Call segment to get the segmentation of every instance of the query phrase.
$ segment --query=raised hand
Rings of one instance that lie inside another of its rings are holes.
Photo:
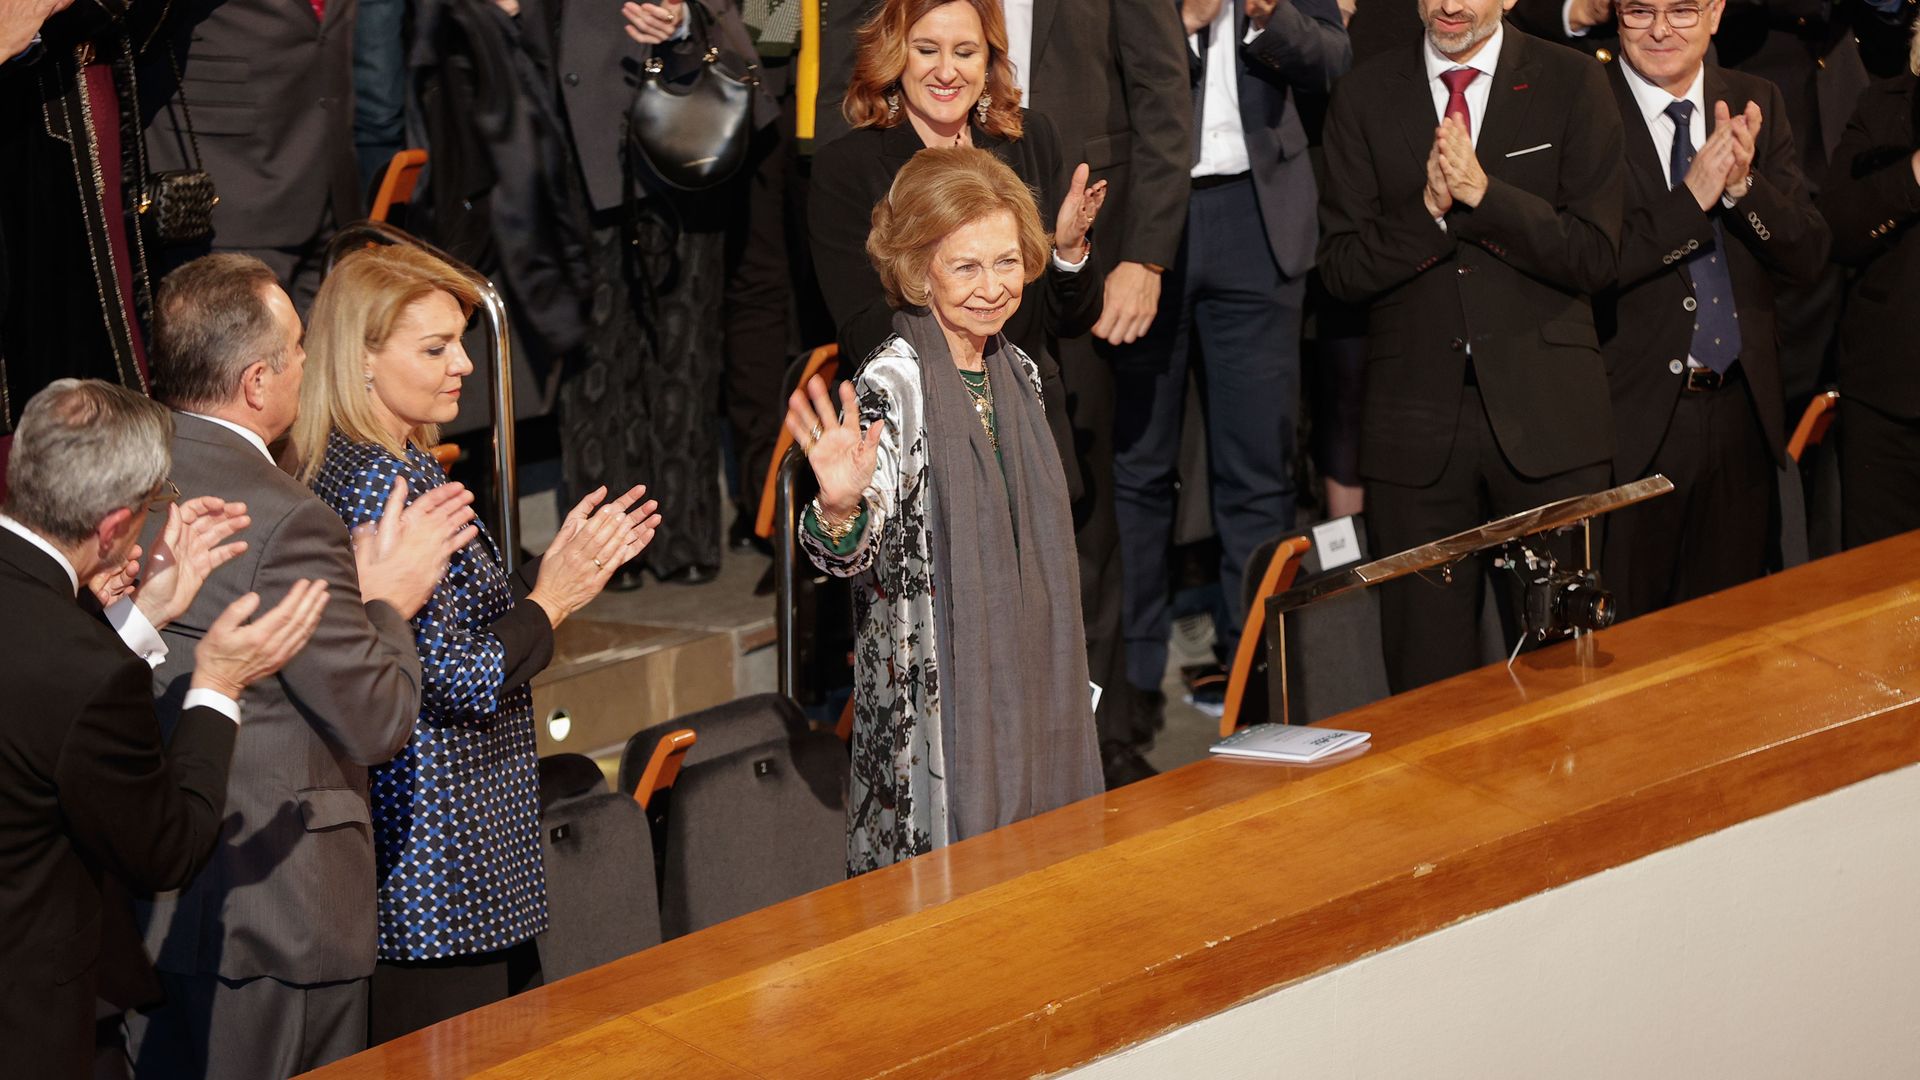
[[[857,400],[850,382],[840,384],[840,408],[836,411],[823,380],[817,376],[791,395],[785,425],[806,457],[818,483],[820,508],[838,522],[857,514],[864,493],[876,469],[878,445],[884,430],[879,422],[862,431]]]
[[[396,478],[379,522],[362,524],[353,531],[354,553],[363,603],[379,599],[393,606],[403,617],[410,618],[424,606],[444,576],[450,557],[477,536],[472,492],[457,482],[440,485],[407,505],[408,484],[404,478]]]
[[[1075,170],[1066,196],[1057,215],[1054,236],[1055,248],[1061,259],[1069,263],[1079,263],[1086,255],[1086,238],[1106,196],[1109,184],[1103,179],[1088,187],[1089,166],[1083,162]]]
[[[1710,211],[1733,181],[1732,172],[1736,158],[1733,129],[1724,103],[1717,103],[1714,129],[1695,154],[1683,181],[1703,211]]]
[[[245,541],[225,542],[250,523],[244,503],[229,503],[215,496],[204,496],[168,506],[167,520],[146,561],[145,570],[134,593],[134,603],[157,630],[187,611],[210,572],[247,550]]]
[[[677,30],[686,17],[686,6],[682,0],[661,0],[660,3],[623,3],[621,11],[626,21],[625,32],[634,42],[645,45],[658,45],[668,40]]]
[[[1732,161],[1729,167],[1724,194],[1727,199],[1736,201],[1747,193],[1749,186],[1747,180],[1751,172],[1762,116],[1758,104],[1749,101],[1740,116],[1731,115],[1725,102],[1716,102],[1715,111],[1716,130],[1723,125],[1729,129],[1732,145]]]
[[[603,504],[608,491],[603,485],[587,495],[567,514],[555,539],[542,557],[536,584],[528,599],[538,604],[555,627],[599,594],[614,573],[648,546],[661,521],[656,500],[638,502],[646,493],[645,485],[636,485],[617,498]]]
[[[324,580],[303,579],[295,583],[281,603],[252,624],[245,622],[261,604],[259,594],[250,592],[231,603],[215,621],[194,650],[195,664],[191,685],[195,689],[210,689],[237,700],[246,687],[279,671],[311,638],[329,597]]]
[[[102,609],[108,608],[118,601],[131,595],[135,592],[139,579],[142,549],[135,544],[123,565],[102,570],[89,580],[88,586]]]
[[[1478,161],[1470,136],[1464,124],[1453,115],[1444,117],[1436,134],[1436,144],[1440,153],[1440,166],[1452,200],[1470,207],[1477,207],[1486,194],[1488,180]]]
[[[1180,4],[1182,20],[1186,34],[1192,34],[1213,22],[1222,6],[1222,0],[1181,0]]]

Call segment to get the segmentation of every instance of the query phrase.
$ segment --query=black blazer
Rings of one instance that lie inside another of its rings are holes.
[[[1920,80],[1909,74],[1876,83],[1863,94],[1838,147],[1818,206],[1832,227],[1834,260],[1859,271],[1851,283],[1841,326],[1838,371],[1840,392],[1904,420],[1920,417],[1920,336],[1913,331],[1914,298],[1920,290],[1920,183],[1916,183],[1911,157],[1920,146]]]
[[[167,746],[155,717],[149,668],[125,646],[100,615],[84,610],[56,561],[10,532],[0,531],[0,646],[8,704],[0,710],[0,1035],[12,1073],[22,1076],[85,1076],[91,1067],[96,996],[125,1007],[152,999],[158,989],[134,926],[124,892],[179,888],[204,864],[220,830],[235,724],[214,710],[199,707],[183,713]]]
[[[1786,434],[1774,310],[1776,290],[1813,281],[1824,271],[1829,241],[1827,226],[1812,204],[1778,90],[1769,81],[1709,65],[1705,68],[1704,95],[1708,112],[1721,100],[1736,115],[1752,100],[1761,106],[1763,123],[1753,165],[1754,187],[1730,210],[1719,204],[1706,213],[1683,184],[1668,191],[1666,156],[1654,147],[1621,63],[1609,64],[1609,77],[1624,125],[1629,180],[1617,285],[1595,299],[1595,316],[1611,386],[1616,424],[1615,478],[1622,483],[1644,474],[1665,435],[1685,377],[1671,365],[1684,362],[1692,337],[1692,284],[1683,262],[1689,252],[1713,243],[1716,220],[1724,232],[1742,339],[1740,363],[1770,449],[1784,464]]]
[[[1479,208],[1453,207],[1442,232],[1424,208],[1425,163],[1438,123],[1418,44],[1384,53],[1359,67],[1336,88],[1325,133],[1326,184],[1321,204],[1320,273],[1334,296],[1370,306],[1361,467],[1367,477],[1416,487],[1436,480],[1447,461],[1466,375],[1468,347],[1494,434],[1509,463],[1523,476],[1542,477],[1610,459],[1613,449],[1611,409],[1588,297],[1613,281],[1622,217],[1621,125],[1617,110],[1591,107],[1608,93],[1603,69],[1582,54],[1527,37],[1508,25],[1476,150],[1490,186]]]
[[[892,335],[893,311],[865,249],[873,206],[886,196],[899,169],[925,145],[913,127],[905,122],[888,129],[866,128],[851,131],[823,147],[815,157],[808,209],[810,243],[816,273],[836,326],[843,360],[849,371]],[[1054,339],[1083,335],[1097,319],[1102,308],[1104,275],[1098,258],[1076,273],[1061,271],[1051,265],[1024,291],[1022,302],[1003,330],[1006,338],[1033,358],[1041,372],[1048,421],[1074,498],[1080,496],[1082,484]],[[1045,116],[1026,112],[1023,138],[1008,142],[973,125],[971,133],[975,146],[995,153],[1035,192],[1042,224],[1050,234],[1071,174],[1063,170],[1058,138]]]
[[[1029,85],[1034,96],[1028,108],[1049,118],[1057,131],[1063,164],[1069,171],[1083,161],[1089,164],[1093,180],[1108,179],[1111,191],[1094,230],[1094,260],[1105,269],[1125,260],[1172,266],[1184,231],[1191,164],[1192,110],[1183,34],[1175,0],[1034,0]],[[817,140],[827,142],[848,130],[839,108],[855,61],[855,31],[880,5],[878,0],[836,0],[824,7]]]

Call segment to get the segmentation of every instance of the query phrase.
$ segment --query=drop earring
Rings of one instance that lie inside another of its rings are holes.
[[[895,90],[890,90],[883,95],[887,106],[886,116],[888,121],[895,120],[900,110],[899,93]]]
[[[978,121],[983,127],[986,123],[993,100],[991,94],[985,90],[985,84],[983,81],[983,91],[975,106],[975,110]]]
[[[363,369],[364,390],[369,394],[373,393],[374,385],[374,381],[369,369]]]

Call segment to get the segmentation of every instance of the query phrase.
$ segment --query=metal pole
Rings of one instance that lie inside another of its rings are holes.
[[[482,308],[493,345],[493,395],[490,404],[492,428],[492,475],[496,504],[498,545],[506,573],[511,576],[517,567],[520,551],[518,542],[519,526],[516,433],[513,402],[511,336],[504,303],[496,289],[483,279],[480,291]]]
[[[793,503],[797,465],[806,459],[790,449],[781,462],[776,481],[774,527],[774,570],[776,594],[777,667],[779,693],[794,700],[798,684],[795,598],[794,594],[797,560],[796,512]]]

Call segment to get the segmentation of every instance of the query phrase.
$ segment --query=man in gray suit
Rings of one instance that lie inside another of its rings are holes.
[[[1185,0],[1195,132],[1185,233],[1151,327],[1139,341],[1115,350],[1116,405],[1115,472],[1125,586],[1127,677],[1143,694],[1156,695],[1165,673],[1171,627],[1169,566],[1190,355],[1198,354],[1207,401],[1205,431],[1224,610],[1214,629],[1223,660],[1241,635],[1243,570],[1259,545],[1291,530],[1294,523],[1293,456],[1306,276],[1315,259],[1317,190],[1295,94],[1324,95],[1349,66],[1350,48],[1336,0]]]
[[[273,463],[266,446],[288,430],[297,410],[304,363],[300,320],[269,266],[247,255],[215,254],[188,263],[164,281],[155,305],[155,371],[158,396],[176,410],[171,479],[186,499],[217,489],[246,504],[253,522],[247,550],[208,581],[192,607],[165,629],[171,658],[154,672],[163,725],[177,714],[195,642],[226,603],[251,590],[271,605],[297,578],[320,578],[335,597],[308,647],[275,678],[251,687],[243,702],[249,721],[236,741],[222,838],[210,862],[188,887],[145,906],[147,944],[168,995],[165,1004],[130,1021],[135,1069],[140,1076],[263,1078],[301,1073],[365,1047],[367,995],[376,947],[375,855],[370,826],[367,766],[388,761],[407,744],[419,711],[421,675],[409,619],[431,595],[451,553],[473,537],[471,495],[452,483],[387,516],[395,525],[353,538],[333,511]]]
[[[364,215],[353,133],[352,41],[356,0],[174,0],[159,31],[162,40],[144,52],[138,77],[146,123],[148,166],[153,172],[204,167],[213,179],[220,200],[213,210],[212,250],[247,252],[265,260],[304,313],[318,287],[326,245],[334,230]],[[203,253],[203,249],[168,250],[169,259]]]

